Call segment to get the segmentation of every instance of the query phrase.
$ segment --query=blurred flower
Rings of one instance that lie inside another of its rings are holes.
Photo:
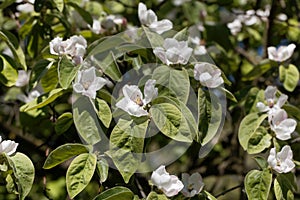
[[[263,21],[267,21],[270,14],[270,5],[267,5],[265,8],[265,10],[259,9],[256,11],[256,15],[260,17]]]
[[[287,46],[281,46],[278,48],[277,49],[273,46],[267,48],[268,53],[268,57],[269,59],[274,61],[281,62],[285,61],[291,57],[293,53],[296,46],[295,44],[290,44]]]
[[[286,21],[288,18],[286,14],[282,13],[281,13],[277,15],[276,18],[281,21]]]
[[[176,39],[172,38],[168,38],[164,40],[163,49],[162,47],[158,47],[154,48],[153,52],[163,63],[168,65],[173,64],[187,64],[188,61],[193,51],[193,49],[189,47],[188,48],[188,43],[185,41],[177,41]]]
[[[99,20],[93,19],[93,23],[92,28],[88,23],[88,27],[92,30],[91,31],[96,34],[100,34],[101,30],[101,22]]]
[[[240,20],[238,19],[236,19],[232,22],[227,24],[228,29],[229,28],[232,35],[238,35],[236,34],[240,32],[242,28],[242,24]]]
[[[195,56],[196,55],[205,55],[207,52],[206,47],[203,45],[199,45],[195,47],[193,52]]]
[[[30,91],[28,95],[27,96],[24,94],[19,94],[17,95],[17,99],[25,103],[28,103],[32,101],[36,98],[40,96],[41,94],[38,90],[34,89],[35,90]]]
[[[140,89],[139,89],[137,85],[128,85],[126,84],[122,89],[124,97],[120,101],[116,103],[116,107],[117,107],[123,110],[129,114],[137,117],[144,116],[148,115],[148,112],[143,108],[149,103],[150,103],[153,98],[157,97],[158,93],[158,89],[156,88],[155,87],[156,80],[149,79],[145,84],[144,91],[145,98],[144,98],[142,93]]]
[[[18,70],[18,78],[15,84],[15,86],[20,87],[22,87],[28,84],[29,83],[29,79],[30,73],[28,73],[24,70]]]
[[[276,137],[281,140],[287,140],[291,138],[291,132],[292,134],[295,130],[297,123],[294,119],[288,118],[287,119],[287,114],[285,110],[281,109],[279,109],[274,113],[271,121],[271,129],[276,133]]]
[[[33,5],[35,2],[35,0],[29,0],[25,1],[19,0],[15,2],[18,3],[27,2],[22,4],[21,4],[16,7],[16,9],[20,12],[29,13],[34,11],[34,5]]]
[[[172,2],[175,6],[179,6],[187,2],[190,2],[192,0],[172,0]]]
[[[105,78],[99,77],[96,76],[96,69],[95,67],[91,67],[91,68],[84,70],[78,72],[76,81],[75,82],[73,85],[73,88],[76,93],[80,93],[93,99],[97,98],[96,97],[96,92],[102,88],[107,82]]]
[[[150,9],[148,11],[146,5],[142,3],[139,3],[138,8],[138,13],[139,19],[141,23],[142,24],[149,27],[150,30],[160,34],[173,28],[173,25],[171,21],[167,19],[162,20],[158,21],[156,14]]]
[[[201,175],[198,173],[193,173],[190,177],[188,173],[183,173],[182,176],[182,181],[184,185],[184,187],[181,192],[187,197],[191,197],[195,196],[195,195],[200,193],[204,186]]]
[[[255,15],[255,11],[253,10],[247,10],[245,15],[242,16],[242,20],[243,18],[242,22],[247,26],[251,26],[257,23],[258,21],[259,23],[259,18]]]
[[[194,78],[199,81],[200,81],[201,84],[209,88],[215,88],[221,85],[224,81],[222,77],[221,76],[221,70],[215,67],[211,64],[203,62],[204,63],[197,64],[195,65],[194,70]]]
[[[293,159],[293,153],[290,147],[291,146],[285,145],[281,150],[281,151],[276,154],[276,150],[275,147],[270,150],[270,154],[268,158],[268,163],[271,167],[273,169],[279,173],[287,173],[291,171],[295,166],[295,165],[292,159]]]
[[[273,86],[268,86],[265,91],[264,93],[265,95],[266,105],[262,102],[258,102],[256,106],[258,108],[259,112],[268,112],[269,118],[269,122],[270,122],[275,112],[280,109],[284,105],[288,98],[288,96],[284,94],[281,94],[279,98],[276,97],[276,94],[277,88]]]
[[[80,64],[86,51],[87,43],[87,42],[84,37],[75,35],[73,36],[72,36],[68,39],[64,41],[59,37],[54,38],[49,44],[50,48],[50,53],[54,55],[67,55],[71,56],[75,64]]]
[[[151,178],[152,183],[156,186],[163,191],[166,196],[170,197],[174,196],[178,194],[178,192],[182,190],[184,186],[182,182],[178,179],[178,177],[174,175],[169,175],[168,171],[167,173],[164,165],[162,165],[152,173]]]
[[[17,149],[18,143],[15,142],[10,140],[6,140],[2,141],[2,137],[0,135],[0,153],[5,153],[10,156],[11,155],[14,153],[15,153],[16,149]]]

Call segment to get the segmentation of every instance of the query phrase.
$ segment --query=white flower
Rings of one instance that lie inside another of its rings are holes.
[[[154,48],[153,52],[163,63],[168,65],[173,64],[187,64],[188,61],[193,51],[193,49],[189,47],[188,48],[188,43],[185,41],[177,41],[176,39],[172,38],[168,38],[164,40],[163,49],[162,47],[158,47]]]
[[[150,103],[153,98],[157,97],[158,93],[158,89],[156,88],[155,87],[156,80],[149,79],[145,84],[144,91],[145,98],[144,98],[142,93],[140,89],[139,89],[137,85],[128,85],[126,84],[122,89],[122,90],[124,97],[120,101],[116,103],[116,107],[117,107],[123,110],[129,114],[137,117],[144,116],[148,115],[148,112],[143,108],[149,103]]]
[[[199,45],[195,47],[193,52],[195,56],[196,55],[205,55],[207,52],[206,47],[203,45]]]
[[[276,18],[281,21],[286,21],[288,18],[286,14],[282,13],[281,13],[277,15]]]
[[[29,73],[28,73],[24,70],[19,70],[18,73],[18,78],[15,84],[15,86],[20,87],[22,87],[28,84],[29,82]]]
[[[188,173],[183,173],[182,176],[182,181],[184,185],[184,187],[181,192],[187,197],[191,197],[195,196],[195,195],[200,193],[204,186],[201,175],[198,173],[193,173],[190,177]]]
[[[171,21],[166,19],[159,21],[158,20],[156,15],[151,9],[147,10],[147,8],[145,4],[141,3],[139,3],[138,8],[138,13],[139,19],[141,23],[142,24],[149,27],[151,31],[153,31],[159,34],[160,34],[173,28],[173,25]]]
[[[41,94],[38,90],[34,89],[35,90],[30,91],[28,95],[27,96],[24,94],[19,94],[17,95],[17,99],[25,103],[28,103],[32,101],[36,98],[40,96]]]
[[[84,70],[78,72],[76,82],[73,84],[73,88],[76,93],[80,93],[93,99],[97,98],[96,97],[96,92],[100,89],[107,83],[106,79],[99,77],[96,76],[96,69],[95,67],[91,67],[90,69]]]
[[[243,21],[242,19],[243,23],[247,26],[250,26],[256,24],[259,20],[259,18],[255,15],[255,11],[253,10],[248,10],[244,16],[243,14]]]
[[[238,19],[236,19],[232,22],[227,24],[228,29],[229,28],[232,35],[235,35],[240,32],[242,28],[242,24],[240,20]]]
[[[281,140],[287,140],[291,138],[291,133],[293,133],[296,127],[297,123],[294,119],[288,118],[287,119],[287,114],[285,110],[281,109],[279,109],[274,113],[271,121],[271,129],[276,133],[276,137]]]
[[[101,24],[99,20],[93,19],[93,23],[92,28],[89,24],[88,27],[90,28],[92,32],[96,34],[100,34],[101,30]]]
[[[64,53],[65,51],[65,47],[63,41],[63,39],[59,37],[54,38],[52,41],[51,40],[49,44],[50,48],[50,53],[54,55],[60,55]]]
[[[277,49],[273,46],[267,48],[268,53],[268,57],[269,59],[274,61],[281,62],[285,61],[291,57],[293,53],[296,46],[295,44],[290,44],[287,46],[281,46]]]
[[[16,8],[19,12],[28,13],[33,12],[34,10],[34,5],[33,5],[35,1],[36,0],[30,0],[26,1],[23,2],[29,2],[27,3],[21,4],[16,7]],[[16,3],[20,3],[23,1],[16,1]]]
[[[290,147],[291,146],[285,145],[281,150],[281,151],[276,154],[276,150],[277,149],[273,148],[270,150],[270,154],[268,158],[268,163],[271,167],[272,168],[279,173],[287,173],[291,171],[295,166],[295,165],[292,159],[293,159],[293,153]]]
[[[277,88],[273,86],[268,86],[265,91],[265,98],[267,105],[261,102],[258,102],[256,106],[260,112],[268,112],[269,117],[269,121],[271,120],[275,112],[281,108],[285,103],[287,101],[288,97],[287,95],[283,94],[278,98],[277,99],[276,94]]]
[[[170,197],[174,196],[178,194],[178,192],[182,190],[184,186],[183,183],[179,180],[177,176],[173,175],[169,175],[169,173],[165,171],[165,166],[162,165],[152,173],[151,178],[152,183],[156,186],[163,191],[166,196]]]
[[[189,2],[192,0],[173,0],[172,2],[175,6],[179,6],[185,3],[185,2]]]
[[[200,81],[201,84],[209,88],[215,88],[219,86],[225,82],[221,76],[221,70],[215,67],[211,64],[203,62],[204,63],[197,64],[195,65],[194,70],[194,78],[199,81]]]
[[[15,142],[10,140],[6,140],[2,141],[2,137],[0,135],[0,153],[6,153],[8,155],[13,155],[11,154],[15,153],[16,149],[17,149],[18,143]]]

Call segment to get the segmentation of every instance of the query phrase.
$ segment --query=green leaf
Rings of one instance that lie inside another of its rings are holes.
[[[54,2],[56,5],[57,9],[61,12],[63,12],[64,6],[64,0],[54,0]]]
[[[68,2],[67,5],[71,6],[80,14],[83,19],[84,20],[90,25],[92,26],[93,24],[93,19],[89,12],[86,11],[82,8],[76,4],[72,2]]]
[[[85,153],[78,155],[71,163],[67,171],[66,178],[66,184],[68,193],[71,199],[72,199],[77,195],[88,185],[92,178],[96,167],[97,158],[95,154]]]
[[[226,97],[230,100],[236,103],[238,102],[234,95],[229,91],[225,88],[220,88],[226,93]]]
[[[80,136],[85,140],[88,144],[93,145],[99,142],[101,139],[100,134],[104,134],[102,130],[98,121],[98,117],[96,113],[96,109],[91,101],[88,97],[84,96],[80,96],[73,105],[73,115],[74,123]]]
[[[18,77],[18,73],[16,69],[2,56],[0,54],[0,64],[1,68],[0,75],[0,82],[6,86],[9,87],[14,86],[16,82]]]
[[[58,79],[57,70],[57,66],[53,65],[51,65],[49,69],[41,79],[41,84],[44,90],[45,93],[50,92],[54,89],[55,89],[58,84]]]
[[[275,196],[277,200],[293,200],[294,198],[293,192],[297,190],[297,185],[295,175],[292,173],[287,173],[285,174],[279,174],[274,181],[274,190]]]
[[[156,80],[156,86],[157,84],[160,92],[164,92],[164,88],[166,88],[167,94],[163,94],[166,95],[172,96],[174,97],[185,103],[187,102],[189,96],[190,88],[189,76],[186,70],[184,69],[180,70],[176,70],[171,68],[167,66],[161,65],[163,66],[158,67],[154,70],[152,78]]]
[[[0,1],[2,2],[0,5],[0,9],[3,9],[9,6],[15,2],[15,0],[5,0],[3,1],[4,0]]]
[[[142,30],[143,29],[148,40],[152,48],[158,47],[162,47],[164,43],[164,41],[163,37],[159,34],[156,33],[149,30],[150,29],[144,26],[142,26]]]
[[[108,176],[108,173],[109,167],[108,163],[106,159],[102,157],[100,157],[97,162],[97,167],[96,169],[99,176],[100,181],[101,183],[105,182]]]
[[[106,101],[105,101],[101,99],[97,98],[96,101],[97,102],[96,107],[98,110],[98,116],[99,118],[106,128],[108,128],[111,122],[112,118],[112,114],[109,106]]]
[[[63,89],[61,88],[57,88],[48,93],[41,96],[31,102],[28,103],[24,105],[20,108],[20,111],[25,112],[35,109],[41,108],[53,102],[54,101],[63,94]]]
[[[299,72],[296,66],[292,64],[290,64],[286,67],[285,67],[282,65],[280,65],[279,70],[280,80],[283,81],[283,85],[286,90],[290,92],[293,92],[297,85],[299,81]]]
[[[94,200],[128,200],[133,200],[134,196],[133,192],[127,188],[125,187],[120,186],[116,186],[103,192],[95,197]]]
[[[272,174],[269,169],[266,169],[262,171],[256,170],[251,170],[246,176],[244,181],[246,192],[248,199],[267,200],[269,195],[271,185],[272,181]]]
[[[158,193],[151,191],[153,192],[150,192],[146,199],[147,200],[168,200],[168,198],[163,194],[156,194]]]
[[[243,76],[242,80],[244,81],[248,81],[253,80],[260,77],[265,73],[270,70],[272,66],[270,60],[265,60],[263,61],[259,64],[255,66],[254,67],[250,72]]]
[[[31,89],[34,88],[43,77],[44,76],[45,76],[47,72],[52,66],[54,62],[54,61],[51,62],[47,60],[43,59],[37,62],[32,69],[30,75],[30,84]]]
[[[216,200],[218,199],[213,196],[213,195],[206,191],[203,192],[207,195],[207,199],[210,200]]]
[[[73,123],[73,119],[72,114],[73,113],[67,112],[59,116],[57,120],[56,119],[55,127],[55,131],[57,134],[61,134],[65,132],[70,128]]]
[[[110,145],[110,149],[107,153],[112,159],[114,163],[120,172],[125,182],[128,183],[130,178],[135,172],[138,168],[141,162],[141,156],[143,151],[145,134],[148,126],[148,121],[141,122],[139,123],[133,120],[129,121],[120,119],[117,124],[114,128],[111,134],[110,139],[111,143]]]
[[[258,113],[250,113],[243,119],[240,125],[238,134],[238,138],[241,145],[245,151],[248,149],[249,141],[250,139],[255,133],[259,127],[260,125],[267,116],[267,114],[264,114],[260,116],[259,117]]]
[[[251,136],[248,141],[248,143],[247,152],[250,154],[256,154],[261,152],[267,148],[270,147],[271,143],[272,136],[270,135],[265,127],[261,126],[256,129],[256,130]]]
[[[162,133],[167,136],[177,141],[186,142],[192,142],[193,138],[193,134],[188,123],[186,118],[185,118],[180,110],[175,106],[169,103],[160,103],[162,104],[157,104],[152,106],[150,110],[151,115],[153,120],[155,124]]]
[[[32,162],[25,154],[17,152],[15,155],[7,157],[8,159],[9,164],[13,171],[13,178],[17,186],[17,188],[19,199],[23,200],[29,193],[33,184],[35,173],[35,171],[34,166]]]
[[[256,162],[262,170],[267,168],[268,166],[268,164],[264,157],[258,156],[254,157],[254,158]]]
[[[74,79],[79,69],[79,67],[74,65],[66,56],[62,56],[58,64],[58,70],[59,82],[61,86],[63,89],[67,89],[70,85]]]
[[[49,154],[44,164],[43,168],[45,169],[49,169],[54,167],[62,163],[71,158],[80,154],[87,153],[89,152],[89,148],[85,145],[81,144],[72,144],[68,143],[70,144],[65,144],[58,147]]]
[[[13,54],[14,58],[20,66],[22,68],[25,70],[27,70],[26,62],[24,53],[23,52],[19,44],[19,42],[17,38],[11,33],[5,30],[1,30],[3,31],[0,31],[0,38],[7,43],[8,47],[9,47]]]

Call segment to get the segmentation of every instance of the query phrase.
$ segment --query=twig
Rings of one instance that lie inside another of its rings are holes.
[[[140,184],[138,180],[138,178],[134,179],[136,180],[136,183],[138,187],[143,198],[146,198],[146,196],[141,185]]]
[[[236,47],[235,50],[235,51],[241,55],[247,59],[245,60],[248,60],[251,64],[256,65],[258,64],[256,60],[251,57],[244,49],[240,47]]]
[[[227,193],[228,193],[238,188],[244,187],[243,186],[244,184],[243,183],[241,184],[236,186],[224,191],[221,193],[215,196],[217,198],[226,194]]]

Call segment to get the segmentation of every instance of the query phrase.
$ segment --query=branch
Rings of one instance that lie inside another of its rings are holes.
[[[215,196],[217,198],[226,194],[227,193],[228,193],[238,188],[240,188],[244,186],[243,182],[242,184],[236,186],[224,191],[221,193]]]

